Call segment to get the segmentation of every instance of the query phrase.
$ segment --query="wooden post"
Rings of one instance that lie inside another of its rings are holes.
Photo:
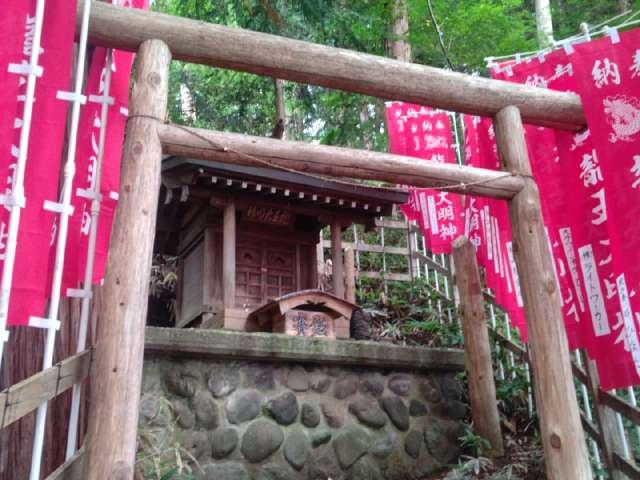
[[[602,403],[599,398],[600,385],[598,372],[595,363],[584,355],[585,362],[584,363],[588,381],[587,385],[593,397],[594,412],[600,432],[602,440],[601,448],[610,478],[613,480],[629,480],[627,476],[617,469],[614,457],[614,452],[625,458],[623,441],[614,410]]]
[[[415,158],[379,152],[297,142],[225,132],[221,132],[169,124],[165,124],[158,127],[165,154],[243,165],[264,167],[266,163],[277,168],[292,169],[323,176],[355,178],[406,184],[418,187],[443,189],[464,194],[473,194],[497,198],[510,199],[523,188],[523,182],[520,177],[506,175],[501,171],[433,162],[416,162]]]
[[[238,70],[297,82],[412,103],[477,115],[492,116],[505,106],[518,105],[528,123],[581,130],[586,123],[579,95],[469,75],[455,72],[277,36],[130,8],[117,7],[106,2],[94,2],[91,7],[89,41],[93,45],[134,51],[141,42],[150,38],[160,38],[167,42],[175,58],[182,61]]]
[[[495,457],[504,455],[503,439],[501,434],[494,379],[487,323],[485,319],[484,302],[479,271],[474,248],[467,237],[462,236],[453,241],[453,260],[456,271],[456,283],[460,297],[460,307],[464,337],[465,362],[469,389],[469,396],[474,429],[476,433],[489,441],[491,448],[488,454]]]
[[[331,228],[331,242],[332,264],[332,279],[334,294],[335,295],[340,298],[344,298],[345,294],[345,284],[343,258],[341,233],[342,231],[340,222],[338,218],[335,218],[332,223]]]
[[[544,450],[547,476],[548,480],[591,479],[592,475],[581,423],[572,374],[568,347],[561,309],[561,301],[556,282],[544,227],[538,190],[532,177],[522,122],[519,111],[516,107],[510,106],[501,110],[494,119],[498,149],[505,168],[513,173],[522,175],[525,181],[524,188],[509,201],[509,209],[513,233],[513,249],[523,297],[529,337],[531,360],[535,382],[534,387]]]
[[[345,249],[344,266],[345,274],[344,272],[345,282],[345,300],[353,304],[356,302],[355,285],[356,274],[355,267],[355,261],[354,250],[350,247]]]
[[[225,309],[233,308],[235,304],[236,270],[236,215],[235,200],[230,196],[224,208],[223,217],[223,261],[222,272],[223,276],[222,280],[223,288],[223,301]]]
[[[137,56],[123,153],[119,202],[114,222],[102,301],[99,312],[98,340],[96,346],[95,373],[92,377],[92,390],[84,478],[91,480],[116,479],[132,479],[134,474],[139,404],[140,396],[150,271],[156,224],[156,215],[160,185],[161,145],[156,128],[165,119],[167,100],[169,67],[171,54],[166,44],[159,40],[148,40],[141,44]]]

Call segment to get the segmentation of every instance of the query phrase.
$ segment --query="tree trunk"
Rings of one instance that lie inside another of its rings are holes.
[[[552,45],[554,41],[553,34],[553,29],[550,0],[535,0],[537,34],[540,48],[545,48]]]
[[[629,10],[630,10],[630,0],[618,0],[618,7],[619,13],[623,13]]]
[[[284,80],[274,78],[275,98],[276,115],[274,128],[272,134],[272,138],[285,139],[286,137],[286,112],[284,96]]]
[[[395,0],[393,7],[393,14],[392,37],[389,43],[390,57],[403,61],[412,62],[411,46],[407,39],[409,27],[407,0]]]

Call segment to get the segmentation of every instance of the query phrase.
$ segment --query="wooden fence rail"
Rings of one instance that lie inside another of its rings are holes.
[[[0,392],[0,428],[4,428],[33,411],[42,403],[49,401],[89,376],[93,360],[93,349],[88,349],[64,360],[55,365],[32,376]]]

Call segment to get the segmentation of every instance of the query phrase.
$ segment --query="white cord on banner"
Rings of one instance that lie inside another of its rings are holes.
[[[91,195],[92,199],[91,206],[91,219],[88,243],[88,247],[83,286],[83,290],[68,290],[68,295],[79,296],[82,291],[81,313],[76,352],[81,353],[86,347],[86,342],[91,302],[91,288],[93,276],[101,196],[99,193],[100,189],[109,106],[114,104],[113,97],[109,97],[112,67],[112,50],[107,50],[105,65],[104,93],[101,97],[90,95],[90,101],[101,103],[100,126],[98,150]],[[68,435],[66,451],[66,461],[74,454],[77,448],[78,421],[81,396],[81,384],[74,384],[72,391],[72,400],[69,421]]]
[[[73,94],[73,98],[67,156],[63,171],[62,199],[60,203],[62,207],[59,218],[59,224],[50,300],[48,315],[48,319],[57,319],[59,307],[61,295],[61,286],[70,211],[73,179],[75,172],[75,162],[77,138],[80,110],[82,99],[82,91],[87,42],[89,16],[91,5],[91,0],[84,0],[83,11]],[[47,411],[47,402],[38,405],[31,462],[30,480],[39,480],[44,439],[44,434]],[[48,328],[46,336],[43,363],[43,370],[52,367],[56,329]]]
[[[11,65],[7,66],[9,72],[27,76],[26,94],[24,96],[24,107],[18,151],[13,153],[17,157],[11,195],[11,201],[5,196],[5,205],[10,207],[9,223],[6,240],[6,249],[2,274],[0,282],[0,367],[2,362],[4,345],[9,336],[6,329],[16,250],[18,229],[20,221],[21,209],[24,205],[24,177],[25,173],[36,83],[36,78],[43,73],[42,68],[38,65],[43,24],[45,0],[38,0],[36,4],[35,19],[35,26],[29,64]]]

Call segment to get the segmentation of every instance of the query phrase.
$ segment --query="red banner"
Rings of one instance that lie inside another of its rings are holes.
[[[597,190],[593,198],[598,204],[592,210],[596,218],[609,224],[610,256],[600,261],[612,263],[611,273],[602,279],[607,300],[618,302],[616,315],[608,318],[608,327],[611,331],[606,356],[604,351],[596,361],[599,368],[607,368],[609,375],[601,381],[603,388],[614,388],[640,383],[640,344],[638,340],[638,323],[640,319],[640,265],[638,255],[640,245],[640,137],[640,29],[618,35],[615,31],[612,35],[596,41],[574,47],[573,62],[579,79],[578,90],[581,95],[594,146],[591,152],[584,156],[580,165],[583,182],[593,184]]]
[[[58,182],[68,102],[57,98],[59,93],[70,91],[71,59],[76,16],[75,1],[64,3],[64,8],[54,2],[48,2],[45,7],[39,64],[42,69],[42,76],[37,78],[24,182],[26,203],[21,212],[8,321],[8,325],[26,325],[30,316],[42,316],[49,287],[48,273],[53,231],[56,214],[43,208],[45,200],[56,202],[58,191]],[[3,40],[0,52],[3,79],[2,104],[3,112],[1,145],[5,152],[0,163],[5,193],[12,191],[14,179],[27,83],[27,71],[6,74],[8,64],[29,65],[35,27],[35,0],[14,2],[4,11],[2,34]],[[9,213],[7,207],[0,209],[0,251],[4,254]],[[21,38],[23,42],[16,42],[16,38]]]
[[[100,283],[104,277],[110,236],[119,190],[121,153],[128,111],[129,87],[131,71],[134,55],[129,52],[115,50],[111,52],[111,68],[109,89],[107,93],[107,50],[103,48],[95,48],[93,55],[86,90],[89,101],[82,113],[79,131],[76,162],[77,162],[72,201],[76,212],[70,222],[65,265],[64,284],[65,288],[78,288],[84,280],[87,258],[89,235],[93,219],[91,213],[92,194],[99,193],[101,200],[100,211],[97,224],[97,235],[93,274],[93,283]],[[97,183],[97,165],[101,124],[102,104],[108,104],[104,149],[99,189]],[[140,0],[132,2],[116,2],[128,7],[148,9],[148,1]]]
[[[527,334],[523,311],[519,279],[515,265],[511,236],[511,227],[506,202],[498,200],[479,197],[468,197],[465,213],[465,233],[476,249],[479,263],[484,267],[486,285],[494,294],[497,302],[510,316],[510,321],[518,330],[522,339],[526,341]],[[499,169],[499,162],[492,121],[487,118],[464,116],[465,136],[465,163],[470,166],[491,169]]]
[[[636,261],[640,237],[640,226],[636,220],[640,209],[637,195],[640,184],[640,101],[637,93],[640,89],[640,31],[634,31],[578,45],[541,57],[499,68],[502,79],[565,91],[576,91],[581,95],[590,130],[573,133],[528,126],[526,132],[533,172],[540,189],[544,217],[563,303],[566,328],[571,348],[585,347],[598,366],[602,388],[609,389],[638,384],[640,380],[640,347],[636,322],[640,320],[640,300],[636,293],[640,287],[640,264]]]
[[[452,140],[451,122],[447,112],[432,109],[428,107],[398,102],[388,104],[386,112],[389,135],[389,148],[392,153],[420,158],[424,160],[442,163],[457,163]],[[451,253],[451,242],[464,232],[463,213],[460,196],[448,192],[429,189],[412,189],[409,203],[401,208],[408,219],[417,221],[432,253]]]

